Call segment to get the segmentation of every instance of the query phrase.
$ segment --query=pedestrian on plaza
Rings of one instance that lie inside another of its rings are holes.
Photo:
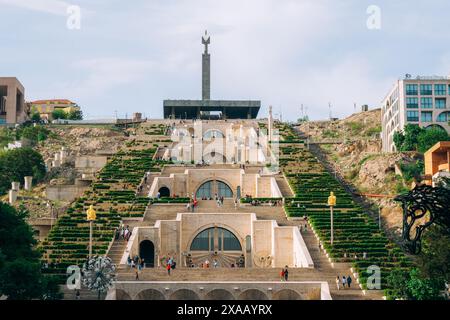
[[[166,265],[167,273],[168,271],[168,276],[170,276],[171,272],[171,265],[169,263]]]
[[[81,299],[80,295],[80,291],[78,289],[76,292],[76,300],[80,300]]]
[[[137,268],[135,271],[135,280],[139,280],[139,271]]]
[[[352,281],[352,279],[350,275],[347,277],[347,282],[348,288],[350,288]]]
[[[285,281],[288,281],[288,276],[289,274],[288,267],[286,264],[284,274]]]
[[[280,281],[283,281],[285,276],[285,274],[284,276],[285,271],[283,267],[280,273]]]
[[[343,276],[342,279],[342,283],[344,290],[346,286],[346,281],[347,281],[345,276]]]
[[[337,291],[338,290],[340,290],[340,281],[339,274],[336,278]]]

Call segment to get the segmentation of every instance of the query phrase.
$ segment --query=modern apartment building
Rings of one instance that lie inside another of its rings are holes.
[[[415,124],[425,128],[438,127],[450,132],[450,77],[425,77],[419,76],[413,79],[408,75],[403,79],[397,81],[397,82],[383,101],[382,106],[382,143],[384,152],[392,152],[396,151],[395,145],[393,141],[394,132],[403,130],[406,124]]]

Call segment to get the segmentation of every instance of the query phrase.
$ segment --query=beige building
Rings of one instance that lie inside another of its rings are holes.
[[[294,226],[278,226],[275,220],[257,220],[255,213],[179,213],[175,220],[159,220],[152,226],[135,228],[133,234],[128,243],[127,249],[122,258],[121,264],[125,264],[128,257],[141,256],[149,266],[157,267],[161,266],[161,260],[170,256],[181,263],[180,267],[197,268],[203,267],[208,263],[212,267],[215,262],[218,267],[256,267],[261,268],[276,267],[313,268],[314,264],[298,228]]]
[[[25,95],[25,90],[23,86],[17,78],[13,77],[0,77],[0,124],[14,124],[21,123],[25,121],[27,117],[27,113],[25,101],[24,97]]]
[[[258,166],[254,166],[243,169],[236,165],[218,165],[205,168],[200,168],[180,166],[166,166],[159,175],[155,175],[148,195],[153,198],[159,195],[163,197],[173,196],[184,197],[191,197],[193,194],[196,199],[210,199],[216,196],[227,198],[232,198],[248,196],[263,198],[281,198],[282,195],[273,174],[264,167]]]
[[[42,119],[53,120],[52,113],[56,110],[60,110],[66,112],[64,113],[69,113],[75,111],[80,111],[80,107],[75,103],[69,100],[65,99],[51,99],[47,100],[38,100],[31,102],[31,112],[35,112],[39,113]]]
[[[231,121],[199,121],[183,122],[172,125],[171,136],[173,142],[164,154],[164,158],[183,163],[203,164],[229,163],[250,164],[257,164],[264,165],[276,162],[277,144],[273,144],[271,150],[268,148],[268,135],[260,130],[256,121],[241,120]],[[275,143],[279,139],[278,135],[274,133],[271,138]]]

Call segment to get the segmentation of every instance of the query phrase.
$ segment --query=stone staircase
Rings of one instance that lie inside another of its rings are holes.
[[[118,239],[113,242],[113,243],[107,255],[110,259],[111,258],[113,263],[117,265],[119,265],[122,257],[127,245],[127,241],[126,241],[122,239]]]
[[[291,190],[288,183],[285,178],[282,174],[277,174],[279,175],[275,176],[276,181],[281,192],[283,197],[293,197],[294,195]]]

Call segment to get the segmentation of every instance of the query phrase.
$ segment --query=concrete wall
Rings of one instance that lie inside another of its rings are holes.
[[[78,169],[99,169],[103,168],[106,165],[108,157],[104,156],[79,156],[75,158],[75,168]]]
[[[87,186],[65,185],[57,185],[55,186],[47,186],[46,191],[46,195],[49,200],[56,201],[72,201],[81,196],[89,187]]]

